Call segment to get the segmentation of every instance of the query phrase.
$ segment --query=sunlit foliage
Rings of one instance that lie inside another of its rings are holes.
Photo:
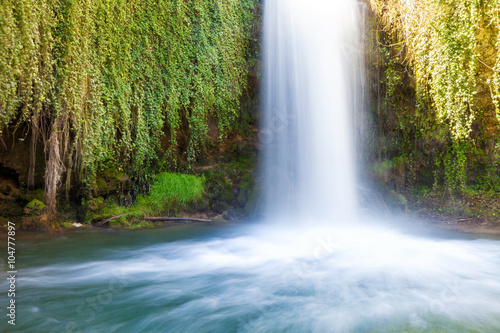
[[[473,121],[481,116],[482,110],[474,103],[477,92],[477,66],[488,66],[492,80],[488,81],[492,97],[496,104],[498,115],[500,59],[496,53],[496,64],[487,64],[479,45],[484,29],[489,29],[498,35],[496,49],[498,48],[500,22],[499,18],[500,4],[499,0],[440,0],[370,0],[369,2],[384,24],[382,27],[405,45],[408,56],[406,60],[411,66],[420,91],[427,93],[440,120],[447,124],[454,139],[461,140],[469,137]]]
[[[258,21],[257,0],[57,0],[4,0],[0,5],[0,131],[9,126],[28,126],[32,134],[31,179],[34,172],[36,142],[43,139],[48,167],[45,178],[49,206],[54,207],[56,188],[65,170],[67,176],[65,182],[69,188],[72,173],[89,188],[93,188],[97,173],[104,168],[114,167],[124,169],[130,174],[143,172],[153,165],[175,165],[180,158],[193,162],[205,150],[209,119],[218,123],[220,140],[228,133],[238,117],[240,98],[246,86],[247,61],[254,22]],[[159,152],[162,134],[168,143],[168,150],[165,154]]]

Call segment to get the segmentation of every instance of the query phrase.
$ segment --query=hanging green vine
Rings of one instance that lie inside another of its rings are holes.
[[[377,59],[374,75],[378,81],[378,94],[375,98],[380,151],[389,146],[384,157],[392,160],[407,159],[403,169],[393,171],[395,180],[409,182],[410,169],[416,171],[416,186],[433,186],[434,193],[444,188],[447,196],[463,196],[470,188],[493,189],[498,177],[500,157],[499,153],[500,85],[500,0],[368,0],[374,15],[372,30]]]
[[[239,114],[239,102],[246,85],[247,62],[252,31],[252,21],[258,21],[258,0],[127,0],[4,0],[0,5],[0,130],[13,125],[22,126],[27,125],[32,131],[33,140],[44,139],[48,159],[57,157],[56,165],[62,170],[70,171],[65,182],[70,183],[71,169],[91,189],[99,171],[109,167],[123,169],[132,174],[139,174],[153,166],[175,164],[179,160],[195,161],[205,151],[209,119],[218,122],[221,141],[231,131]],[[163,135],[168,142],[168,152],[164,155],[160,148]],[[58,142],[57,154],[49,154],[48,145]],[[60,183],[61,172],[52,182]]]
[[[384,29],[403,42],[407,49],[408,58],[406,59],[411,65],[418,85],[424,86],[433,103],[434,108],[441,122],[446,123],[453,137],[458,141],[469,137],[473,121],[479,117],[481,111],[475,105],[477,67],[480,59],[477,36],[485,16],[498,17],[497,11],[500,6],[497,0],[467,0],[463,1],[449,0],[438,1],[434,0],[413,1],[389,0],[369,0],[372,7],[385,24]],[[498,91],[498,79],[495,80],[492,91]],[[499,74],[496,70],[495,77]]]
[[[485,5],[486,15],[489,20],[488,24],[491,24],[496,29],[497,33],[496,43],[495,46],[496,50],[499,50],[500,46],[500,0],[491,0]],[[495,64],[493,68],[493,78],[491,82],[491,89],[492,93],[493,101],[495,105],[497,118],[500,119],[500,53],[498,51]]]

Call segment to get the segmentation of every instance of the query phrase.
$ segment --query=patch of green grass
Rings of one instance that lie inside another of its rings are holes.
[[[187,209],[189,205],[195,203],[203,199],[205,178],[192,175],[167,173],[166,172],[155,176],[149,193],[145,196],[139,196],[135,205],[131,208],[141,210],[152,214],[175,213]]]
[[[94,198],[84,203],[86,207],[86,213],[85,220],[87,223],[103,221],[116,215],[127,214],[109,222],[109,226],[122,226],[133,229],[150,226],[151,224],[144,221],[137,223],[147,215],[177,214],[179,211],[183,211],[188,209],[190,205],[194,205],[203,200],[205,182],[205,178],[191,175],[167,173],[162,173],[155,176],[148,195],[140,195],[135,203],[131,207],[121,206],[116,198],[103,199],[102,197]]]

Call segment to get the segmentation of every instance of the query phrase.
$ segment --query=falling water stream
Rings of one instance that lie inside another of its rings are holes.
[[[263,193],[265,217],[260,223],[220,226],[195,226],[183,225],[157,230],[65,234],[49,238],[39,234],[17,241],[17,324],[15,329],[0,319],[1,332],[267,332],[500,332],[500,241],[425,230],[404,230],[401,221],[393,221],[392,227],[356,214],[356,177],[353,139],[354,115],[361,104],[357,95],[359,67],[359,8],[355,0],[266,0],[265,4],[264,67],[264,108],[261,138],[264,148],[262,163],[264,179]],[[0,284],[2,292],[9,288],[4,279]]]
[[[265,210],[267,214],[279,217],[290,216],[313,217],[317,220],[327,218],[334,212],[337,218],[352,219],[356,208],[353,124],[357,97],[353,88],[356,81],[355,69],[359,67],[359,36],[357,20],[358,6],[356,1],[302,0],[275,0],[266,2],[264,25],[264,98],[263,127],[261,131],[264,152],[263,161]]]

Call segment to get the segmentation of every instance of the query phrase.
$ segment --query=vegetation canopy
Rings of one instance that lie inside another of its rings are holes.
[[[247,63],[253,40],[254,22],[258,22],[258,0],[78,0],[4,0],[0,6],[0,130],[23,128],[22,138],[31,139],[31,156],[28,186],[33,188],[36,158],[37,142],[43,141],[45,157],[45,191],[49,208],[54,212],[58,185],[64,182],[68,192],[73,177],[84,184],[88,194],[96,187],[96,175],[107,167],[119,169],[133,176],[139,176],[151,170],[174,168],[180,160],[193,163],[206,150],[208,125],[211,120],[217,124],[220,141],[232,130],[239,115],[240,99],[246,87]]]
[[[440,121],[445,122],[453,136],[457,140],[469,138],[474,120],[484,118],[486,110],[477,101],[476,95],[485,89],[496,106],[496,116],[500,116],[499,101],[499,86],[500,54],[494,50],[498,49],[500,38],[500,2],[496,0],[466,0],[462,1],[450,0],[412,0],[408,1],[394,0],[370,0],[370,4],[385,25],[383,28],[404,45],[406,53],[404,60],[412,65],[412,71],[417,83],[417,91],[429,97]],[[489,78],[482,83],[478,72],[485,69]],[[492,42],[493,45],[483,45]],[[477,68],[483,66],[482,70]]]
[[[367,0],[373,14],[368,23],[367,59],[369,80],[375,83],[371,89],[373,116],[373,131],[366,136],[372,149],[373,175],[394,192],[403,193],[412,199],[412,203],[425,210],[430,207],[441,212],[449,209],[451,214],[486,217],[485,202],[493,203],[499,194],[500,164],[499,106],[500,90],[500,1],[493,0]]]

